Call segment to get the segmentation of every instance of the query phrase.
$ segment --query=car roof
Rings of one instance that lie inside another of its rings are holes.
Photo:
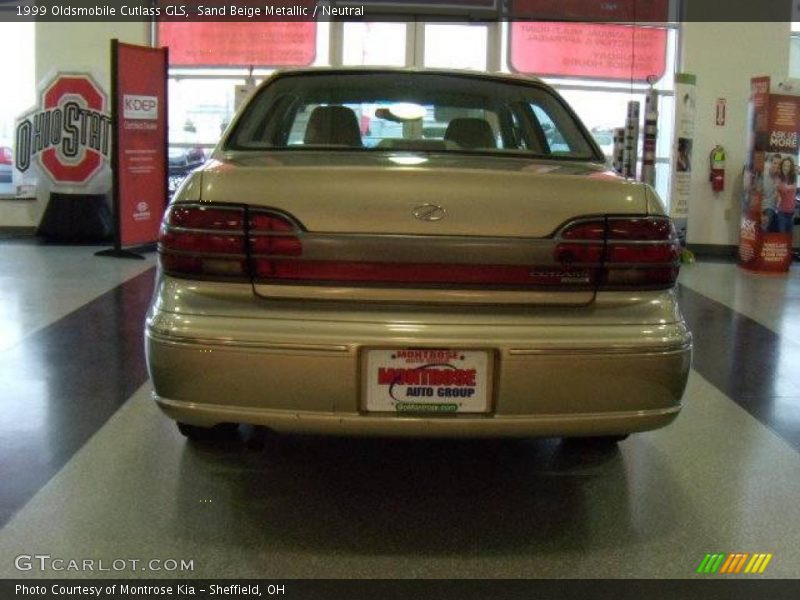
[[[318,66],[314,67],[295,67],[276,70],[273,75],[285,75],[311,73],[349,74],[354,73],[393,73],[416,74],[431,74],[452,75],[491,80],[499,80],[517,83],[532,83],[546,85],[541,79],[535,76],[511,73],[493,72],[486,72],[464,69],[456,69],[403,67],[365,66],[339,66],[335,67]]]

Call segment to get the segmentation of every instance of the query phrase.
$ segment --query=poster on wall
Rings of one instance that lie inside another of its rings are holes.
[[[59,72],[45,79],[39,88],[38,105],[16,120],[14,167],[29,181],[44,178],[49,191],[60,193],[105,193],[110,186],[109,158],[111,153],[112,128],[109,102],[105,91],[91,74],[83,72]]]
[[[167,199],[167,73],[168,57],[166,49],[131,45],[111,40],[113,109],[112,118],[116,135],[112,165],[114,180],[114,202],[116,226],[115,248],[104,255],[127,256],[131,254],[120,250],[124,246],[141,246],[156,242]]]
[[[170,48],[170,65],[177,67],[204,67],[249,66],[262,68],[311,65],[316,60],[316,48],[317,26],[315,21],[279,22],[171,22],[163,21],[158,23],[158,45]]]
[[[573,77],[645,82],[649,80],[656,81],[664,76],[666,68],[667,30],[662,28],[590,23],[537,22],[514,21],[510,23],[509,67],[515,72],[555,77]]]
[[[770,77],[759,77],[751,79],[751,95],[748,108],[749,126],[742,207],[739,254],[740,266],[753,271],[772,272],[787,272],[792,260],[792,237],[797,187],[798,136],[800,129],[800,96],[770,93]]]
[[[695,129],[696,85],[696,75],[684,73],[676,73],[675,78],[675,132],[673,140],[673,154],[674,158],[671,187],[670,215],[674,222],[680,238],[685,244],[691,186],[692,154]]]

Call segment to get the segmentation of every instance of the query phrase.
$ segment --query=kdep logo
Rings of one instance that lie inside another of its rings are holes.
[[[21,118],[16,127],[16,148],[15,165],[20,172],[27,172],[35,159],[53,181],[59,183],[86,184],[98,173],[110,155],[112,126],[106,94],[89,74],[62,73],[55,76],[42,90],[39,108]]]
[[[123,115],[124,119],[137,120],[157,120],[158,116],[158,98],[155,96],[127,95],[123,95]]]

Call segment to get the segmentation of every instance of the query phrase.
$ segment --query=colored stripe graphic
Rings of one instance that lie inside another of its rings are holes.
[[[716,573],[726,556],[726,554],[706,554],[703,560],[697,570],[697,573],[711,574]]]
[[[736,566],[735,574],[739,574],[743,568],[746,562],[749,557],[749,553],[743,553]]]
[[[745,574],[762,574],[774,555],[766,553],[732,553],[728,554],[724,553],[707,553],[698,567],[696,572],[700,574],[739,574],[743,572]]]
[[[720,570],[720,573],[729,573],[732,566],[738,558],[738,554],[729,554],[722,567]]]
[[[730,554],[728,558],[719,573],[738,574],[744,566],[745,562],[750,555],[747,553],[733,553],[735,554]]]

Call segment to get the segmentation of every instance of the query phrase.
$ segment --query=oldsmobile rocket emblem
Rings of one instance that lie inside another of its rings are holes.
[[[433,204],[426,203],[415,207],[411,213],[419,220],[433,222],[442,220],[446,216],[446,211],[443,207]]]

